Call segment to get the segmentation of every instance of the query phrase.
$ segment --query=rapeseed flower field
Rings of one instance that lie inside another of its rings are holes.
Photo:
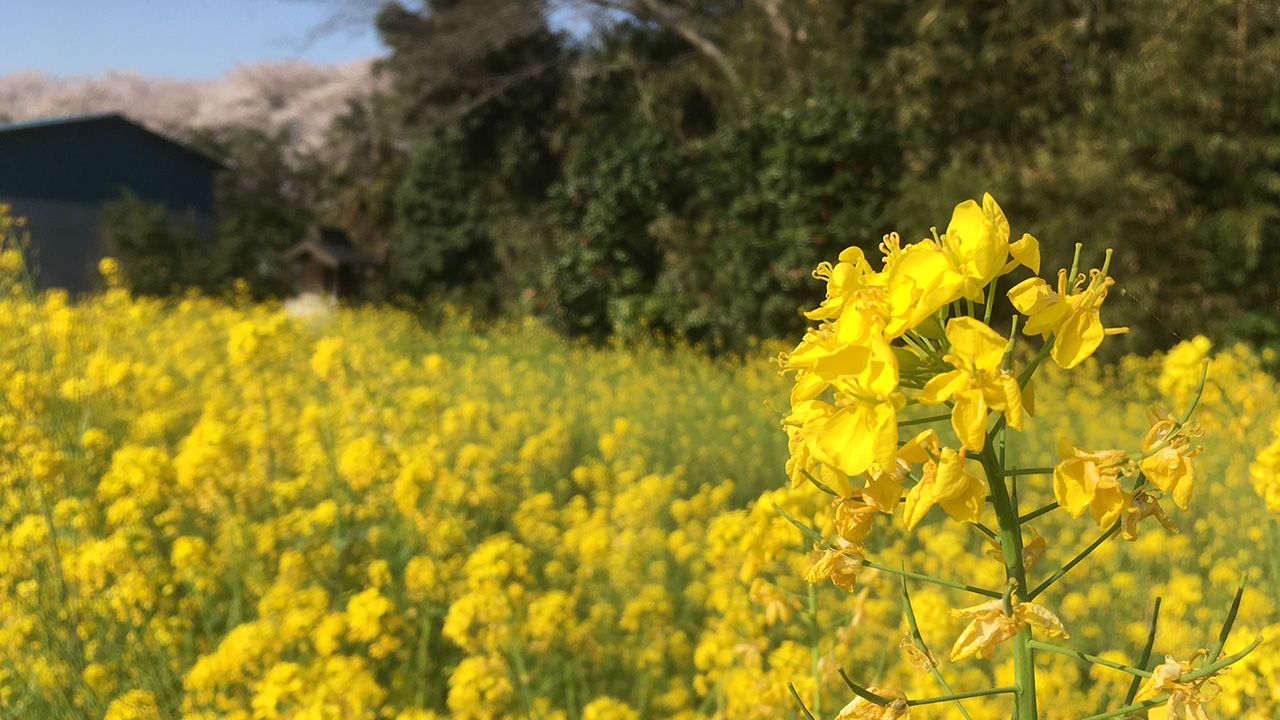
[[[18,252],[0,257],[0,717],[111,720],[545,718],[584,720],[801,717],[788,682],[817,717],[834,717],[849,699],[841,673],[914,696],[939,694],[904,621],[898,577],[863,566],[853,590],[804,580],[822,553],[782,513],[833,536],[838,512],[825,495],[787,479],[788,439],[781,429],[792,382],[767,361],[780,347],[720,360],[679,344],[593,347],[563,340],[529,321],[478,326],[456,312],[427,327],[413,314],[385,308],[342,308],[321,316],[295,318],[277,304],[193,296],[168,302],[130,296],[103,267],[110,289],[86,302],[28,292]],[[1210,373],[1196,415],[1203,432],[1195,503],[1165,508],[1176,535],[1152,522],[1133,543],[1113,538],[1043,598],[1086,654],[1135,656],[1147,638],[1154,597],[1162,598],[1155,650],[1182,659],[1211,644],[1222,612],[1248,573],[1228,653],[1259,635],[1264,643],[1220,678],[1213,717],[1274,718],[1280,705],[1280,389],[1254,353],[1193,338],[1163,354],[1104,367],[1086,359],[1070,374],[1046,363],[1037,377],[1033,431],[1009,436],[1011,466],[1053,466],[1060,436],[1086,447],[1143,447],[1149,403],[1179,409],[1195,391],[1206,358]],[[868,555],[904,558],[912,571],[999,587],[1005,566],[986,554],[988,539],[960,524],[921,523],[911,533],[895,518],[866,539]],[[1038,653],[1040,716],[1065,720],[1099,712],[1128,688],[1130,676],[1060,655]],[[910,594],[921,636],[933,647],[948,647],[971,621],[948,611],[973,603],[958,590],[921,584]],[[1092,521],[1055,513],[1035,522],[1045,568],[1062,565],[1098,533]],[[940,651],[937,663],[958,689],[1010,685],[1015,670],[1007,658],[951,661]],[[984,696],[964,702],[973,718],[1009,717],[1008,701]],[[913,707],[915,718],[953,717],[953,705]],[[1053,500],[1052,490],[1027,490],[1029,504]]]

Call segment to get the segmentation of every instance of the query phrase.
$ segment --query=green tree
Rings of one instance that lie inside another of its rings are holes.
[[[104,204],[100,222],[107,253],[118,261],[131,290],[142,295],[166,295],[186,287],[199,284],[207,272],[210,246],[207,239],[200,237],[193,213],[176,216],[162,204],[145,202],[128,189],[121,196]]]

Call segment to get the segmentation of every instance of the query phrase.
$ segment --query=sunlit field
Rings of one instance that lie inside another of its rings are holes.
[[[715,360],[685,345],[593,347],[567,342],[530,322],[477,327],[461,315],[435,310],[432,324],[391,309],[343,309],[308,319],[238,299],[140,300],[117,288],[77,305],[54,293],[31,300],[7,252],[0,326],[0,716],[16,718],[204,719],[333,718],[763,719],[802,716],[785,685],[791,681],[818,718],[832,718],[851,697],[838,673],[919,695],[940,694],[932,677],[909,664],[899,644],[906,631],[897,578],[865,568],[854,592],[804,582],[813,544],[771,506],[832,533],[831,504],[811,488],[787,489],[787,439],[780,424],[791,380],[778,377],[777,347]],[[1134,544],[1114,538],[1043,596],[1071,633],[1074,648],[1107,657],[1140,653],[1156,597],[1163,598],[1154,657],[1184,657],[1211,643],[1243,572],[1249,577],[1227,653],[1262,635],[1265,643],[1222,678],[1213,718],[1274,718],[1280,701],[1279,452],[1254,459],[1271,441],[1280,392],[1249,351],[1190,339],[1168,354],[1072,373],[1044,368],[1027,433],[1010,433],[1010,466],[1053,466],[1057,436],[1140,449],[1150,402],[1180,409],[1199,379],[1201,357],[1214,358],[1197,418],[1205,431],[1191,510],[1166,507],[1178,535],[1150,522]],[[999,586],[1005,569],[982,554],[985,538],[956,523],[924,523],[909,538],[897,519],[880,518],[866,554],[923,573]],[[1042,717],[1067,719],[1098,713],[1129,687],[1128,676],[1043,652],[1037,656]],[[923,632],[956,690],[1010,684],[1012,666],[997,659],[948,662],[945,651],[966,623],[946,611],[972,603],[960,592],[918,584],[911,595]],[[1033,575],[1043,578],[1098,534],[1092,520],[1053,513],[1031,524],[1050,543]],[[1020,481],[1025,508],[1054,500],[1047,476]],[[965,703],[974,718],[1009,718],[1008,701],[982,697]],[[952,718],[953,705],[913,707],[912,718]]]

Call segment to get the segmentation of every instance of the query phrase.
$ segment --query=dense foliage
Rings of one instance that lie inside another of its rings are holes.
[[[238,220],[223,226],[227,249],[251,257],[297,217],[339,224],[387,268],[392,290],[417,298],[438,292],[484,309],[536,311],[565,331],[599,337],[651,327],[730,347],[742,337],[800,332],[798,284],[817,261],[849,243],[874,249],[892,217],[941,217],[949,210],[940,199],[967,195],[972,187],[990,187],[1013,214],[1037,218],[1046,252],[1060,255],[1082,240],[1115,246],[1117,269],[1135,280],[1115,302],[1116,322],[1134,328],[1115,351],[1166,348],[1188,332],[1266,344],[1280,340],[1280,297],[1272,280],[1280,237],[1280,97],[1272,89],[1280,67],[1280,16],[1274,4],[1243,0],[1020,3],[956,0],[797,3],[672,0],[598,0],[572,5],[609,11],[581,16],[550,0],[433,1],[385,5],[375,20],[389,53],[379,61],[377,91],[352,101],[323,145],[295,152],[287,135],[260,138],[279,147],[238,154],[234,172],[254,177],[222,210]],[[248,261],[219,264],[215,276],[253,275]],[[929,236],[924,226],[901,229],[908,240]]]

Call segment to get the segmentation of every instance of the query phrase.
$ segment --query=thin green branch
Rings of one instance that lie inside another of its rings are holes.
[[[1196,670],[1182,676],[1180,680],[1186,682],[1190,682],[1210,675],[1225,667],[1231,665],[1246,656],[1264,640],[1263,636],[1257,636],[1254,641],[1240,651],[1230,656],[1225,657],[1215,662],[1204,665]]]
[[[1006,372],[1010,371],[1012,367],[1013,353],[1015,346],[1017,329],[1019,324],[1019,316],[1015,314],[1012,318],[1010,335],[1000,365],[1001,369]],[[989,314],[991,307],[990,303],[987,309]],[[985,322],[989,325],[989,315]]]
[[[1157,597],[1154,606],[1148,636],[1140,659],[1137,666],[1144,669],[1148,666],[1153,648],[1162,598]],[[1140,678],[1136,677],[1131,681],[1125,700],[1126,705],[1133,703],[1140,686]]]
[[[825,546],[829,543],[817,530],[794,519],[775,503],[771,503],[771,506],[788,521],[816,542]]]
[[[997,540],[997,534],[980,522],[973,522],[972,525],[983,534],[991,540]]]
[[[1012,468],[1005,471],[1005,476],[1049,475],[1053,474],[1055,467],[1033,467],[1031,468]]]
[[[1019,374],[1018,381],[1020,387],[1024,390],[1038,366],[1047,355],[1048,356],[1054,344],[1056,336],[1051,333],[1045,340],[1040,349],[1029,365]]]
[[[910,347],[918,353],[922,360],[927,359],[932,359],[936,357],[936,351],[931,352],[931,348],[927,349],[919,343],[912,337],[913,333],[906,333],[899,337]]]
[[[1209,661],[1215,661],[1223,650],[1237,615],[1247,580],[1247,572],[1241,575],[1237,590],[1227,616],[1220,631],[1218,638],[1208,656]]]
[[[916,704],[926,704],[934,702],[942,702],[948,699],[954,700],[957,708],[966,720],[973,720],[960,701],[961,698],[954,693],[945,679],[938,670],[932,654],[924,640],[919,628],[910,599],[905,577],[900,577],[901,592],[903,600],[905,613],[907,617],[911,633],[915,641],[928,660],[930,672],[947,694],[940,699],[936,698],[916,702]],[[908,701],[908,705],[912,705],[912,701]]]
[[[898,421],[898,427],[926,424],[950,419],[951,413],[942,414]]]
[[[1109,711],[1084,718],[1083,720],[1105,720],[1116,717],[1125,715],[1140,710],[1157,706],[1166,703],[1170,697],[1167,693],[1139,703],[1134,703]]]
[[[1209,360],[1205,358],[1202,362],[1202,369],[1200,378],[1191,398],[1180,417],[1176,420],[1173,426],[1158,443],[1134,459],[1140,461],[1155,455],[1171,445],[1190,418],[1201,398],[1206,381],[1209,364]]]
[[[801,473],[812,483],[821,490],[826,493],[833,496],[840,497],[836,492],[813,476],[808,470],[801,468]]]
[[[907,706],[913,706],[931,704],[952,701],[957,701],[961,699],[1002,694],[1012,694],[1017,692],[1017,686],[1002,686],[1002,687],[954,693],[948,695],[921,699],[907,700]]]
[[[848,687],[857,695],[879,706],[885,706],[893,702],[893,699],[873,693],[869,690],[858,685],[850,679],[841,666],[837,668],[840,675]]]
[[[1081,562],[1099,546],[1119,530],[1121,523],[1118,519],[1108,530],[1103,533],[1070,561],[1030,592],[1027,600],[1032,600]]]
[[[1075,658],[1098,665],[1126,672],[1142,678],[1147,678],[1151,677],[1151,672],[1074,650],[1033,639],[1028,642],[1028,646],[1032,648]]]
[[[817,720],[810,711],[798,694],[792,683],[788,680],[787,685],[790,692],[797,703],[808,720]]]
[[[991,318],[994,305],[995,295],[997,288],[998,280],[998,276],[992,279],[988,287],[988,292],[986,300],[986,304],[983,321],[984,324],[990,325]]]
[[[1026,523],[1052,511],[1061,506],[1055,501],[1019,517],[1018,521],[1020,525]]]
[[[986,589],[903,570],[871,561],[864,560],[863,565],[870,568],[954,589],[963,590],[989,598],[996,599],[1001,597],[1000,593]]]

